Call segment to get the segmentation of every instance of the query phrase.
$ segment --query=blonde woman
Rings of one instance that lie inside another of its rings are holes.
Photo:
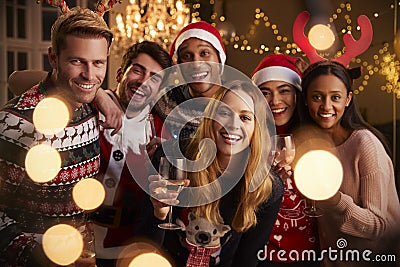
[[[193,248],[187,245],[184,232],[157,229],[156,224],[166,219],[169,209],[166,203],[175,205],[179,203],[180,207],[174,207],[174,222],[178,216],[185,223],[189,211],[197,218],[204,218],[215,227],[215,235],[221,225],[228,225],[231,230],[221,237],[221,247],[207,258],[199,257],[198,261],[207,264],[199,266],[257,266],[266,244],[282,200],[283,188],[281,180],[270,172],[268,163],[270,146],[269,130],[266,119],[270,119],[273,127],[273,116],[267,117],[266,102],[256,86],[252,83],[233,81],[217,91],[207,106],[203,119],[195,134],[194,138],[180,141],[180,147],[186,158],[195,163],[188,175],[190,186],[180,193],[177,200],[177,193],[165,192],[156,189],[161,186],[165,186],[165,181],[161,180],[159,175],[153,175],[149,177],[153,208],[152,217],[152,223],[147,222],[147,231],[152,230],[154,234],[159,233],[166,253],[174,266],[194,266],[190,260],[193,255]],[[160,147],[152,161],[157,169],[160,157],[166,154],[170,156],[176,153],[176,149],[168,149],[168,144],[163,144],[164,152]],[[197,164],[208,167],[193,171]],[[207,140],[211,139],[215,146],[208,145]],[[215,237],[211,232],[211,238]]]

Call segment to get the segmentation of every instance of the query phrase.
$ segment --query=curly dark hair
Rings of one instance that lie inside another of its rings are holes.
[[[142,42],[136,43],[130,47],[128,49],[124,55],[122,61],[121,66],[121,70],[123,74],[131,64],[133,59],[135,59],[139,54],[144,53],[148,55],[152,58],[159,63],[162,68],[165,69],[172,66],[173,62],[167,51],[163,49],[160,45],[154,42],[148,41],[144,41]]]

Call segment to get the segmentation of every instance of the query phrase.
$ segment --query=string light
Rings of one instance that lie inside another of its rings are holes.
[[[249,52],[260,55],[271,52],[277,54],[282,53],[295,56],[306,57],[292,40],[291,38],[284,34],[279,28],[262,9],[258,7],[254,9],[253,22],[246,33],[241,34],[237,33],[236,36],[224,41],[226,46],[231,46],[235,51],[239,49],[244,52]],[[400,86],[398,78],[395,74],[399,73],[400,69],[400,64],[394,54],[389,53],[390,47],[389,43],[385,43],[381,46],[377,47],[378,51],[372,63],[360,58],[353,59],[352,62],[363,66],[364,70],[369,70],[363,75],[362,79],[354,91],[355,95],[364,92],[369,83],[369,80],[377,73],[386,77],[386,84],[381,86],[381,90],[390,93],[395,93],[397,98],[400,99]],[[330,24],[342,18],[345,22],[345,26],[338,30],[338,34],[352,33],[354,31],[360,32],[360,28],[356,22],[357,20],[351,18],[352,7],[351,3],[340,3],[329,19]],[[253,40],[260,26],[270,30],[278,44],[271,46],[265,43],[255,44],[248,40]],[[367,14],[371,18],[378,19],[390,11],[386,10]],[[340,57],[344,52],[344,45],[343,48],[334,54],[333,58]],[[321,56],[325,57],[333,57],[328,52],[319,51]],[[213,18],[217,18],[218,14],[213,12]],[[389,9],[394,8],[393,3]],[[340,36],[337,39],[342,40]]]

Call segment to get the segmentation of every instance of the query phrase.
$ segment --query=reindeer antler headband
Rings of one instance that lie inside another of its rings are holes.
[[[115,3],[119,2],[120,4],[121,0],[99,0],[97,3],[95,12],[100,16],[103,16],[105,13],[113,8]],[[69,8],[65,0],[45,0],[49,5],[60,8],[61,12],[65,13],[69,11]],[[40,3],[40,0],[38,0],[35,2]]]
[[[346,49],[343,55],[339,57],[331,60],[342,64],[346,67],[350,64],[351,59],[361,54],[368,49],[372,41],[373,31],[371,23],[367,16],[363,15],[358,17],[357,23],[360,27],[361,31],[361,37],[356,41],[351,34],[348,33],[343,36],[343,40]],[[320,61],[327,60],[319,55],[316,50],[310,43],[308,39],[304,33],[304,29],[311,15],[306,11],[302,11],[297,17],[294,23],[293,28],[293,36],[294,40],[297,45],[307,56],[310,61],[310,64]]]

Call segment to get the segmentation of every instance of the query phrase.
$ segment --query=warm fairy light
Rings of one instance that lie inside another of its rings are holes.
[[[74,263],[80,256],[82,252],[83,248],[83,241],[82,236],[78,230],[71,226],[66,224],[58,224],[48,229],[43,235],[42,242],[44,251],[47,257],[53,262],[59,265],[68,265]]]
[[[74,186],[72,194],[75,202],[77,206],[84,210],[93,210],[100,206],[103,202],[105,198],[105,190],[102,184],[97,180],[92,178],[88,178],[80,181]]]
[[[157,266],[171,266],[171,264],[160,255],[160,251],[152,243],[142,242],[135,242],[128,245],[119,253],[118,258],[117,266],[131,266],[140,267],[145,266],[143,267],[150,266],[148,267]]]
[[[44,144],[39,144],[29,149],[26,156],[25,161],[25,165],[26,171],[28,175],[34,182],[43,183],[47,182],[53,179],[57,175],[60,170],[61,166],[61,158],[57,150],[48,145]]]
[[[315,49],[320,50],[325,50],[332,46],[333,42],[334,43],[335,39],[334,35],[332,31],[328,26],[320,24],[317,24],[312,27],[309,32],[308,36],[310,43]]]
[[[56,134],[64,129],[67,125],[69,121],[69,112],[67,107],[65,103],[57,98],[47,97],[39,102],[35,109],[33,113],[33,122],[36,129],[40,132],[47,135],[51,135]]]
[[[170,45],[179,31],[190,22],[191,18],[190,13],[190,9],[183,0],[175,1],[159,1],[141,0],[128,3],[125,10],[125,14],[118,14],[116,17],[116,24],[112,29],[114,34],[113,51],[116,56],[120,56],[134,43],[140,42],[144,40],[153,41],[157,42],[165,48],[169,48]],[[192,13],[192,20],[196,20],[196,11]],[[200,4],[193,5],[195,10],[200,8]]]
[[[172,267],[172,266],[165,258],[160,255],[156,253],[145,253],[136,257],[132,260],[128,266],[131,267],[151,267],[155,266],[162,267]]]
[[[343,176],[343,169],[341,164],[337,157],[327,151],[321,150],[313,150],[303,155],[299,160],[294,168],[294,177],[296,185],[300,192],[309,199],[316,200],[324,200],[329,198],[336,194],[341,185]]]
[[[241,34],[236,32],[236,37],[224,40],[225,45],[231,45],[236,50],[240,50],[244,52],[250,51],[255,54],[261,55],[265,52],[275,53],[282,53],[291,54],[295,56],[304,56],[299,48],[295,47],[289,51],[287,49],[287,44],[291,43],[291,36],[284,36],[276,23],[272,22],[267,13],[263,12],[261,8],[255,8],[253,17],[247,32]],[[357,20],[351,18],[351,12],[353,11],[351,3],[347,2],[348,3],[340,3],[338,7],[334,11],[330,18],[328,18],[330,23],[335,23],[336,20],[342,19],[344,23],[340,23],[341,27],[338,31],[338,35],[345,34],[349,31],[356,29],[361,30],[357,24]],[[251,44],[250,40],[256,40],[255,36],[257,32],[258,27],[264,27],[271,30],[271,33],[275,35],[275,39],[281,43],[281,44],[277,46],[275,45],[268,47],[256,49],[246,49],[241,42],[246,41],[250,47],[256,48],[262,46],[257,44]],[[379,70],[374,69],[374,73],[380,72],[381,66],[378,65],[384,61],[380,58],[371,64],[365,60],[362,63],[363,66],[373,65],[375,64]],[[393,85],[389,86],[389,81],[388,84],[380,89],[392,94]],[[343,51],[338,51],[334,54],[324,56],[333,57],[331,58],[340,57]],[[400,100],[400,84],[396,84],[395,88],[397,96]],[[356,82],[361,84],[359,89],[362,89],[353,91],[357,94],[365,89],[361,82],[357,81]],[[219,18],[219,14],[214,11],[213,16],[215,18]],[[355,62],[360,65],[361,61],[359,58],[352,62]],[[386,12],[385,10],[377,12],[374,13],[378,14],[382,14]],[[384,43],[384,48],[388,48],[388,43]],[[399,47],[396,51],[400,51],[400,42],[398,42]],[[373,18],[376,20],[380,18],[380,16]],[[283,37],[278,39],[278,34]],[[387,79],[394,81],[391,77]],[[389,8],[393,9],[393,5]],[[400,38],[400,34],[398,34],[398,38]],[[398,62],[397,58],[394,62]]]

